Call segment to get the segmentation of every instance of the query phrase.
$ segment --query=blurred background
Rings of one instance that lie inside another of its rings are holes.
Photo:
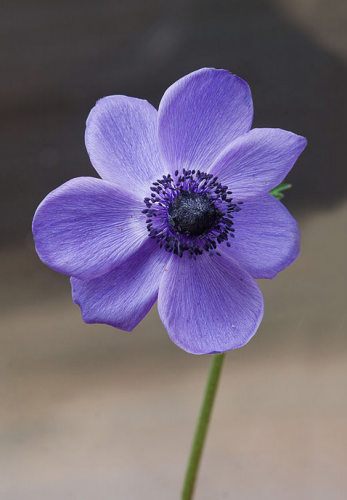
[[[156,306],[132,334],[104,326],[83,324],[78,307],[72,303],[68,278],[46,268],[35,254],[30,225],[36,207],[48,192],[74,176],[95,175],[84,147],[84,123],[97,98],[114,93],[144,98],[157,106],[165,89],[183,75],[206,65],[231,70],[251,85],[255,108],[254,127],[282,127],[307,137],[310,144],[287,179],[294,185],[283,201],[299,221],[302,232],[302,253],[296,263],[272,281],[260,281],[266,303],[265,318],[258,332],[248,345],[227,355],[196,493],[196,500],[236,499],[240,500],[345,499],[347,494],[347,400],[346,395],[347,313],[347,171],[346,167],[347,5],[343,0],[179,0],[47,1],[1,1],[0,88],[1,155],[0,172],[0,274],[1,342],[0,500],[39,500],[178,499],[195,422],[209,365],[209,356],[191,356],[171,343],[158,317]]]

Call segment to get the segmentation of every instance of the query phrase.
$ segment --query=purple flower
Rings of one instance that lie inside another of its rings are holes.
[[[306,145],[305,138],[280,129],[251,129],[253,114],[251,92],[246,82],[224,70],[205,68],[181,78],[165,92],[158,111],[146,101],[118,95],[100,99],[88,117],[85,138],[90,159],[101,179],[86,177],[72,179],[48,195],[38,207],[33,223],[36,250],[42,261],[56,271],[71,276],[73,299],[80,306],[85,323],[104,323],[129,332],[142,320],[157,300],[160,317],[173,342],[186,351],[196,354],[222,352],[242,346],[255,334],[263,315],[263,296],[254,278],[272,278],[296,259],[299,253],[300,233],[296,222],[283,205],[268,192],[283,180]]]

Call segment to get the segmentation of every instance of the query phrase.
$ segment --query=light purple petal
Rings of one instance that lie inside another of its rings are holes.
[[[171,254],[160,248],[154,240],[148,239],[144,245],[138,250],[125,262],[104,276],[85,282],[71,277],[72,292],[74,302],[80,306],[83,319],[86,323],[104,323],[123,330],[130,331],[139,323],[150,310],[157,298],[159,283]]]
[[[218,70],[210,68],[205,68],[194,72],[182,78],[172,85],[165,93],[160,103],[158,117],[158,132],[160,148],[168,170],[172,173],[183,168],[192,168],[206,171],[221,152],[232,140],[250,130],[253,116],[253,107],[251,94],[248,84],[240,78],[224,70]]]
[[[43,262],[56,271],[85,280],[91,279],[106,273],[128,257],[140,247],[148,235],[143,214],[141,214],[144,204],[134,200],[132,196],[111,184],[100,179],[81,177],[71,180],[49,194],[38,207],[33,222],[33,231],[37,253]]]
[[[185,255],[180,259],[175,255],[168,265],[159,287],[158,307],[160,316],[173,342],[186,351],[195,354],[217,353],[240,347],[247,343],[255,333],[261,321],[263,314],[263,298],[260,290],[254,279],[234,261],[225,254],[221,256],[205,254],[197,257],[196,262]]]
[[[102,98],[91,111],[88,118],[85,136],[86,147],[93,165],[97,172],[103,179],[114,183],[118,186],[129,190],[142,198],[148,195],[148,186],[163,173],[159,159],[157,133],[157,110],[146,101],[119,95]]]
[[[224,243],[223,248],[236,260],[255,278],[274,278],[276,274],[291,264],[298,257],[300,250],[300,232],[296,221],[282,203],[269,194],[253,200],[247,200],[241,207],[241,211],[235,214],[234,218],[235,238],[229,240],[232,246],[228,248]]]
[[[307,144],[307,140],[303,137],[281,129],[267,129],[254,129],[233,141],[222,153],[210,169],[210,173],[218,177],[219,182],[229,187],[235,199],[242,200],[255,197],[267,192],[276,186],[284,179]]]

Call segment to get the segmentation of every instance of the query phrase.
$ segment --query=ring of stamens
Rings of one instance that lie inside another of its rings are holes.
[[[154,182],[150,188],[152,192],[150,197],[145,197],[144,202],[147,208],[142,211],[147,216],[146,223],[150,238],[154,239],[167,251],[182,257],[184,252],[188,252],[188,256],[195,259],[205,251],[212,255],[221,255],[217,250],[217,245],[225,241],[227,246],[231,246],[228,239],[234,237],[233,214],[241,210],[240,206],[241,202],[234,203],[229,188],[218,182],[218,177],[199,171],[183,169],[180,174],[177,169],[174,176],[166,175]]]

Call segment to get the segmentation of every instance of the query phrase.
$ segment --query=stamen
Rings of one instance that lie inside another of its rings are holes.
[[[189,259],[194,259],[205,252],[211,255],[222,255],[216,250],[218,245],[224,242],[230,247],[229,238],[234,238],[233,217],[232,213],[240,211],[242,202],[234,203],[231,196],[232,192],[228,187],[220,184],[217,177],[200,171],[182,169],[181,174],[177,169],[172,177],[170,173],[155,181],[150,188],[150,197],[145,197],[144,202],[147,208],[141,212],[146,215],[146,223],[150,238],[155,239],[159,244],[160,248],[164,247],[166,251],[182,257],[184,252],[188,252]]]

